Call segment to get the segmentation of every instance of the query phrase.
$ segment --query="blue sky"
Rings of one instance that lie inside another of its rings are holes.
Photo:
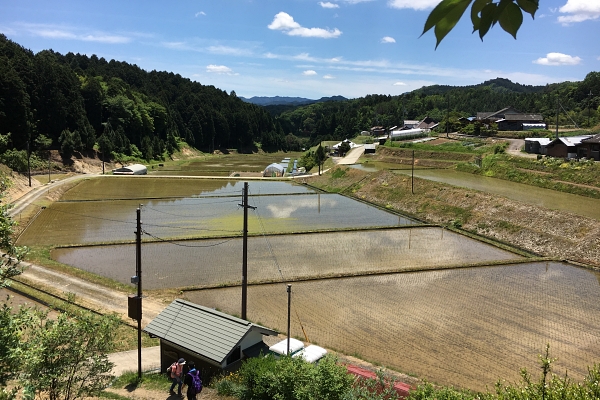
[[[337,95],[353,98],[374,94],[397,95],[427,85],[471,85],[501,76],[522,84],[539,85],[555,82],[582,80],[588,72],[600,70],[600,0],[542,0],[535,21],[527,14],[515,40],[496,25],[482,41],[472,31],[468,9],[461,21],[435,50],[435,36],[431,31],[420,37],[427,16],[439,0],[178,0],[169,1],[107,0],[93,2],[81,0],[0,0],[0,32],[34,53],[48,48],[61,53],[73,52],[133,63],[146,70],[165,70],[245,97],[260,96],[297,96],[315,99]]]

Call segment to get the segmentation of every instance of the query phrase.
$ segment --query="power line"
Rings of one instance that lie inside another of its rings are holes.
[[[171,244],[182,247],[197,248],[205,248],[218,246],[233,240],[238,239],[237,237],[228,239],[215,244],[207,245],[188,245],[180,243],[178,243],[175,241],[170,240],[158,237],[144,230],[141,232],[153,238],[162,242]]]

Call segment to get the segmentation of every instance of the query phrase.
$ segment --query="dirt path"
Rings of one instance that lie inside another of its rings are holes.
[[[129,294],[135,294],[135,288],[129,293],[91,283],[83,279],[53,270],[45,267],[24,262],[25,271],[14,280],[16,280],[41,289],[63,299],[67,297],[67,292],[76,295],[76,303],[83,306],[102,313],[116,313],[122,316],[125,320],[130,321],[127,316],[127,298]],[[142,326],[146,325],[159,314],[166,306],[165,302],[145,296],[142,301]]]
[[[338,158],[334,159],[334,162],[339,165],[351,165],[356,164],[356,163],[360,157],[364,152],[365,151],[364,146],[360,146],[352,149],[347,153],[345,157],[341,158]]]

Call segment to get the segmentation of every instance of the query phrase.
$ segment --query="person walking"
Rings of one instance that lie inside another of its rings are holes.
[[[176,362],[175,362],[169,367],[170,377],[172,380],[172,384],[169,390],[170,394],[175,394],[174,389],[175,385],[179,386],[178,387],[178,391],[177,395],[180,396],[182,395],[183,375],[183,367],[186,363],[185,358],[181,358]]]
[[[199,395],[203,388],[199,370],[195,369],[195,363],[191,360],[188,365],[189,369],[188,373],[184,376],[184,383],[187,387],[186,396],[187,394],[187,400],[197,400],[197,395]]]

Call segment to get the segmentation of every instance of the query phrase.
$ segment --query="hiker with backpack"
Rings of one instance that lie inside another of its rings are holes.
[[[184,383],[187,387],[187,400],[196,400],[198,394],[199,395],[203,388],[199,370],[196,369],[193,360],[188,363],[189,368],[189,372],[185,375],[184,379]]]
[[[172,379],[172,384],[170,388],[170,394],[175,394],[173,390],[176,384],[178,387],[178,396],[182,396],[182,388],[183,380],[182,382],[183,372],[183,367],[186,363],[185,358],[180,358],[178,361],[173,363],[167,370],[171,379]]]

